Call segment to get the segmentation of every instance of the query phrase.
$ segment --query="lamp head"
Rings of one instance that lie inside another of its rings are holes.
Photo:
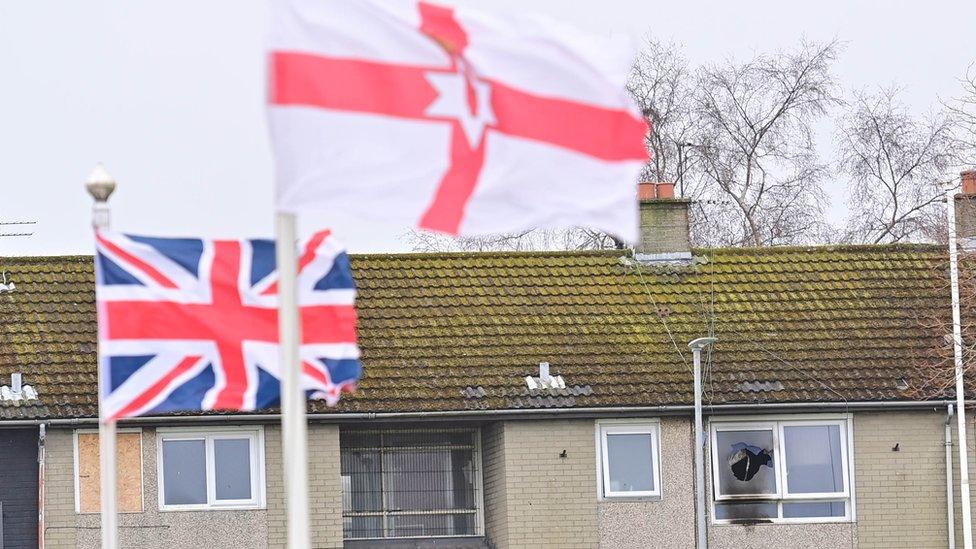
[[[116,188],[116,182],[109,174],[101,164],[98,164],[91,173],[86,182],[86,188],[90,194],[97,203],[103,203],[107,201]]]
[[[706,347],[718,341],[718,338],[714,337],[701,337],[692,341],[687,345],[693,350],[697,349],[701,349]]]

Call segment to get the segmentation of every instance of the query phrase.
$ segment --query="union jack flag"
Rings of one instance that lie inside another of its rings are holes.
[[[278,346],[277,279],[274,241],[266,240],[207,240],[188,238],[158,238],[97,231],[96,275],[103,416],[112,420],[182,410],[254,410],[279,403],[281,370]],[[326,230],[313,235],[303,246],[299,260],[297,281],[302,327],[302,384],[310,398],[323,398],[333,406],[343,391],[353,391],[362,371],[356,337],[355,287],[347,255]]]

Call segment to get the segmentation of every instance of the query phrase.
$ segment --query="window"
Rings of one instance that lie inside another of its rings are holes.
[[[117,468],[118,512],[143,512],[142,430],[119,429],[116,438],[116,462]],[[77,513],[98,513],[100,509],[100,451],[98,430],[79,430],[74,432],[75,505]]]
[[[236,508],[255,508],[263,505],[263,431],[259,429],[236,429],[232,430],[160,430],[158,437],[158,466],[160,478],[160,510],[172,510]]]
[[[659,427],[657,423],[615,422],[601,422],[597,424],[598,438],[598,451],[601,457],[599,464],[600,469],[599,480],[601,498],[656,497],[661,495],[659,469]]]
[[[340,434],[340,446],[343,501],[343,530],[345,539],[396,538],[480,535],[482,530],[479,431],[468,429],[451,430],[343,430]]]
[[[712,422],[712,457],[714,496],[715,503],[713,517],[718,522],[766,520],[776,522],[825,522],[851,520],[851,506],[849,472],[848,423],[846,419],[800,419],[792,420],[744,422]]]

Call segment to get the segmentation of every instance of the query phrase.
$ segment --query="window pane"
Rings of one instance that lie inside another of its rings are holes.
[[[389,517],[389,528],[388,537],[416,537],[439,536],[470,535],[474,533],[474,514],[454,515],[447,514],[445,515],[399,515]]]
[[[610,492],[626,492],[653,491],[655,488],[653,480],[653,458],[650,434],[607,434],[607,455],[609,478],[610,484],[608,488]]]
[[[344,529],[344,538],[349,539],[376,538],[380,538],[384,537],[383,524],[383,518],[379,516],[359,516],[355,517],[344,517],[343,521]]]
[[[777,490],[773,445],[773,434],[771,429],[756,429],[758,430],[726,431],[718,431],[716,436],[717,444],[714,451],[717,453],[719,477],[718,482],[720,495],[754,495],[775,494]]]
[[[382,477],[379,451],[361,450],[343,450],[341,452],[341,473],[343,481],[343,511],[377,511],[382,510]]]
[[[790,426],[784,427],[788,492],[793,494],[810,493],[834,493],[843,492],[844,488],[840,432],[839,425],[812,425],[810,426]]]
[[[844,501],[833,501],[829,502],[807,502],[783,503],[783,514],[784,518],[806,518],[829,517],[844,517],[846,514],[846,506]]]
[[[214,439],[214,460],[216,488],[216,500],[251,500],[251,472],[250,439],[220,439]]]
[[[724,503],[715,505],[715,518],[721,520],[756,520],[776,518],[778,511],[776,503]]]
[[[163,440],[163,475],[165,503],[169,505],[194,504],[207,504],[206,455],[205,444],[204,440]]]
[[[473,507],[474,496],[473,455],[470,450],[425,450],[402,451],[391,450],[385,453],[383,464],[388,509],[405,511],[420,510],[468,509]]]

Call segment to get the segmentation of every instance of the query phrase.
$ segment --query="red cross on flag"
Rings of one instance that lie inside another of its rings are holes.
[[[647,157],[643,141],[647,128],[624,88],[634,54],[631,43],[602,40],[549,20],[499,16],[419,2],[367,0],[291,0],[274,2],[269,101],[276,169],[278,209],[288,212],[338,212],[468,236],[517,231],[533,227],[594,227],[634,242],[637,234],[636,177]]]

